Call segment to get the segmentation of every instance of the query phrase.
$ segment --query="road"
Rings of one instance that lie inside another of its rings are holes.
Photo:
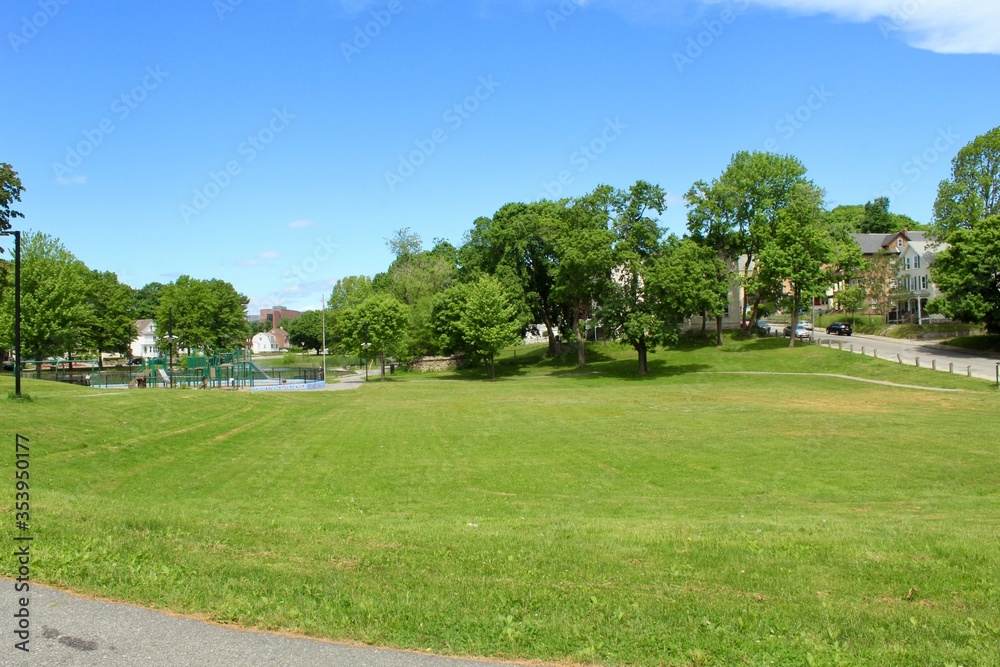
[[[845,351],[849,351],[852,345],[854,353],[860,353],[863,347],[865,356],[873,356],[877,353],[878,357],[897,363],[900,356],[906,365],[915,365],[918,359],[922,367],[932,368],[932,362],[936,363],[937,370],[947,372],[952,368],[955,374],[968,375],[970,366],[973,377],[990,380],[996,380],[998,359],[940,345],[938,341],[922,341],[897,339],[879,336],[856,334],[849,337],[831,336],[822,331],[816,331],[814,336],[816,342],[836,348],[842,345]]]
[[[15,649],[14,626],[15,601],[14,582],[0,578],[0,608],[7,623],[0,651],[0,665],[22,665],[36,667],[109,665],[125,667],[154,665],[165,667],[293,666],[370,667],[480,667],[512,664],[443,658],[402,651],[340,645],[308,639],[226,628],[192,619],[173,616],[128,605],[89,600],[32,584],[30,592],[30,625],[29,654]]]

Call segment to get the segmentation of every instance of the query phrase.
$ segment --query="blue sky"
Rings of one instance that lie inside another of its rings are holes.
[[[93,269],[112,270],[133,287],[187,275],[228,280],[251,299],[251,311],[278,303],[301,309],[315,308],[340,276],[381,272],[392,260],[383,242],[396,228],[412,227],[426,242],[445,237],[458,245],[472,222],[508,202],[584,194],[600,183],[623,187],[644,178],[669,191],[671,206],[661,219],[671,231],[683,232],[686,211],[681,197],[695,180],[716,178],[738,150],[770,150],[797,155],[832,205],[862,203],[882,194],[890,195],[893,210],[927,222],[939,183],[959,148],[1000,123],[1000,4],[992,0],[736,0],[732,2],[635,0],[487,1],[178,0],[172,3],[62,0],[9,0],[0,9],[0,64],[5,84],[0,113],[0,161],[12,163],[25,184],[22,227],[53,233]]]

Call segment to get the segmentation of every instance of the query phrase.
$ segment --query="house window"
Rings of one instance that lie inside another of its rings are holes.
[[[926,275],[922,275],[921,277],[920,275],[920,285],[922,290],[926,290],[928,287],[928,278]]]
[[[902,248],[903,244],[903,242],[902,238],[897,238],[897,248]]]
[[[911,269],[911,258],[909,257],[905,257],[904,260],[904,269],[908,271]]]
[[[913,265],[915,269],[919,269],[921,265],[921,259],[919,255],[916,255],[913,259]]]

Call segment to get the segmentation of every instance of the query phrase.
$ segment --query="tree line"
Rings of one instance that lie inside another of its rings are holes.
[[[723,321],[736,285],[744,297],[737,307],[745,334],[760,316],[781,310],[791,313],[793,329],[799,313],[837,284],[839,305],[846,310],[888,311],[894,302],[907,296],[896,280],[898,271],[890,252],[866,260],[851,235],[923,229],[942,246],[931,272],[942,293],[927,309],[964,321],[984,323],[990,333],[1000,333],[1000,128],[995,128],[962,148],[952,162],[952,175],[940,184],[930,226],[890,212],[888,199],[882,197],[858,206],[825,207],[823,194],[796,157],[765,152],[738,152],[717,178],[695,182],[683,196],[688,209],[685,235],[667,234],[658,220],[667,207],[664,188],[642,180],[624,189],[603,185],[577,198],[506,204],[489,217],[475,219],[459,246],[438,238],[428,250],[410,228],[401,229],[386,241],[395,258],[386,270],[374,276],[348,276],[336,282],[326,309],[327,345],[331,350],[380,360],[383,371],[387,359],[436,354],[465,354],[482,361],[490,371],[497,352],[539,326],[546,332],[550,356],[575,346],[579,366],[586,363],[585,339],[595,329],[636,349],[639,374],[648,372],[647,353],[677,340],[682,322],[696,315],[715,323],[716,342],[721,345]],[[212,352],[240,347],[253,330],[244,317],[248,300],[229,283],[183,276],[166,286],[155,282],[133,291],[112,273],[89,270],[53,237],[37,232],[26,237],[23,250],[23,339],[26,356],[40,358],[65,353],[128,352],[137,317],[157,320],[161,350],[172,341],[176,348]],[[0,231],[9,229],[23,188],[11,166],[0,163]],[[322,312],[312,311],[285,325],[294,344],[317,351],[322,345]],[[10,263],[0,258],[0,347],[12,344],[13,291]]]

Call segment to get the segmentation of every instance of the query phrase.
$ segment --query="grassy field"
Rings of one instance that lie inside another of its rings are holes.
[[[943,343],[965,349],[988,352],[1000,352],[1000,335],[977,335],[954,338]]]
[[[1000,665],[1000,505],[996,391],[986,382],[885,363],[811,346],[787,350],[782,339],[759,339],[714,348],[695,345],[651,355],[652,378],[636,378],[634,354],[611,345],[595,347],[585,372],[531,350],[505,353],[497,382],[482,381],[482,371],[401,376],[351,392],[276,394],[140,391],[108,392],[26,381],[34,402],[2,404],[3,479],[12,480],[14,431],[32,438],[34,573],[38,580],[76,591],[246,626],[448,654],[610,665]],[[907,384],[965,389],[963,394],[880,386],[829,377],[749,374],[760,371],[837,373]],[[11,542],[13,481],[1,493],[0,539]]]

